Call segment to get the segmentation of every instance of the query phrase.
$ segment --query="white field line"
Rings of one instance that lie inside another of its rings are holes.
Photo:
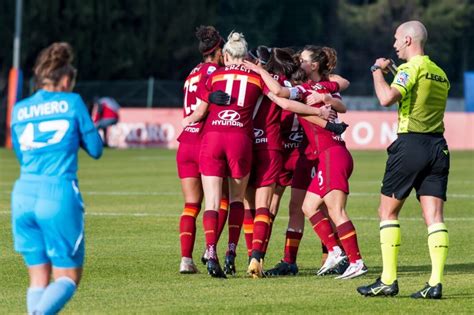
[[[180,192],[147,192],[125,191],[106,191],[102,192],[96,191],[81,191],[81,195],[104,196],[180,196],[183,194]],[[357,192],[351,192],[349,196],[358,197],[379,197],[380,195],[379,193]],[[449,194],[449,192],[447,196],[449,200],[449,198],[467,199],[474,199],[474,194]],[[10,194],[12,191],[2,191],[3,194]]]
[[[374,184],[380,185],[381,181],[379,180],[351,180],[350,183],[351,185],[362,184]],[[449,184],[456,184],[467,185],[474,184],[474,180],[449,180]],[[2,181],[1,183],[0,181],[0,186],[12,187],[13,186],[13,182],[6,182]],[[91,182],[90,180],[84,183],[86,185]]]
[[[96,212],[86,211],[86,216],[121,217],[150,217],[173,218],[178,218],[180,215],[179,211],[174,214],[147,213],[132,213],[106,212]],[[455,222],[466,221],[474,221],[474,217],[462,217],[446,218],[445,216],[445,221],[451,221]],[[352,217],[352,220],[357,221],[379,221],[378,217]],[[400,218],[401,221],[422,221],[422,218],[415,218],[412,217],[408,218]],[[0,215],[9,215],[12,213],[9,211],[0,211]],[[284,219],[289,219],[289,217],[282,215],[277,218]]]

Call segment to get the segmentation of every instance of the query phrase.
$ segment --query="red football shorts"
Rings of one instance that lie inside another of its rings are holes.
[[[349,185],[348,181],[353,169],[353,160],[351,155],[345,146],[334,146],[327,149],[319,154],[319,162],[317,168],[317,172],[307,190],[318,195],[322,198],[328,193],[333,190],[340,190],[348,194],[349,192]]]
[[[256,188],[269,186],[277,182],[279,174],[282,168],[282,155],[281,151],[277,150],[257,150],[253,152],[252,168],[248,186]]]
[[[317,165],[318,161],[316,160],[308,160],[305,155],[300,155],[297,160],[292,182],[291,187],[296,189],[307,190],[316,172]]]
[[[184,143],[180,143],[177,152],[176,158],[178,173],[179,178],[184,179],[182,178],[187,178],[191,177],[200,178],[201,175],[199,171],[199,161],[200,145],[198,144]]]
[[[299,152],[293,150],[291,154],[283,154],[282,157],[283,161],[282,162],[282,168],[280,171],[277,183],[280,186],[286,187],[291,185],[295,169],[296,169],[296,163],[299,157]]]
[[[200,161],[200,170],[203,175],[210,176],[240,178],[244,177],[249,174],[251,168],[252,158],[252,150],[253,142],[251,138],[245,134],[234,132],[223,133],[219,132],[206,132],[201,140]]]

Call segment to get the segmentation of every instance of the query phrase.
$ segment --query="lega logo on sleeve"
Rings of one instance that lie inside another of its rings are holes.
[[[406,86],[409,79],[409,77],[408,73],[402,71],[397,74],[395,81],[396,83],[405,87]]]
[[[213,66],[209,66],[207,70],[207,74],[209,75],[215,71],[216,69],[217,68]]]

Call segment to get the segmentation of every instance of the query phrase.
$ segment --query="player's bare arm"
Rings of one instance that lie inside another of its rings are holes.
[[[274,102],[283,109],[294,112],[298,114],[318,116],[324,119],[328,119],[330,112],[330,108],[328,111],[327,109],[311,107],[297,101],[291,100],[277,96],[271,92],[267,96]]]
[[[320,117],[315,116],[311,116],[299,115],[299,116],[308,121],[316,125],[332,132],[338,135],[342,134],[346,129],[349,126],[343,122],[341,123],[335,123],[325,120]],[[335,113],[334,112],[329,105],[325,105],[320,108],[324,111],[328,110],[329,112],[329,117],[331,118],[332,113]]]
[[[331,105],[331,108],[337,112],[339,113],[343,113],[347,112],[347,108],[345,104],[342,101],[342,100],[336,97],[334,97],[330,94],[324,94],[323,101],[326,105]]]
[[[289,98],[290,94],[290,93],[289,89],[283,86],[281,86],[279,82],[273,78],[271,74],[260,66],[254,64],[248,61],[244,61],[244,63],[245,67],[257,73],[261,76],[269,90],[275,95],[279,97]]]
[[[332,110],[330,105],[326,105],[318,108],[311,107],[295,101],[284,98],[278,97],[270,92],[268,97],[274,102],[278,105],[287,110],[291,111],[290,107],[296,104],[298,104],[314,110],[314,113],[310,114],[299,114],[300,116],[314,124],[321,127],[333,132],[337,134],[341,134],[344,132],[348,125],[344,123],[333,123],[326,120],[333,116],[334,111]],[[287,106],[286,108],[282,106]]]
[[[345,113],[347,110],[347,108],[343,102],[338,98],[332,97],[332,95],[328,93],[323,94],[316,91],[310,90],[311,94],[306,97],[305,103],[308,105],[312,105],[320,103],[324,103],[327,105],[331,105],[333,110],[334,110],[339,113]]]
[[[200,104],[192,114],[184,118],[182,122],[182,126],[185,127],[195,122],[202,120],[206,115],[208,111],[209,104],[206,102],[202,101]]]
[[[341,76],[337,74],[330,74],[329,76],[329,80],[333,82],[337,82],[339,85],[339,91],[343,91],[347,89],[349,87],[350,83],[350,81]]]

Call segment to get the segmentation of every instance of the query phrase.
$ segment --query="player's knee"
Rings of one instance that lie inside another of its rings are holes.
[[[337,226],[349,220],[349,219],[346,212],[344,208],[339,206],[333,207],[328,206],[328,212],[329,216],[336,226]]]
[[[74,283],[78,287],[82,277],[82,268],[53,268],[53,278],[57,281],[60,279]]]
[[[380,220],[394,220],[398,219],[398,213],[397,209],[394,209],[389,207],[385,207],[381,205],[378,210],[378,212]]]
[[[301,208],[305,216],[309,218],[310,217],[316,212],[316,211],[315,207],[308,203],[304,202]]]

